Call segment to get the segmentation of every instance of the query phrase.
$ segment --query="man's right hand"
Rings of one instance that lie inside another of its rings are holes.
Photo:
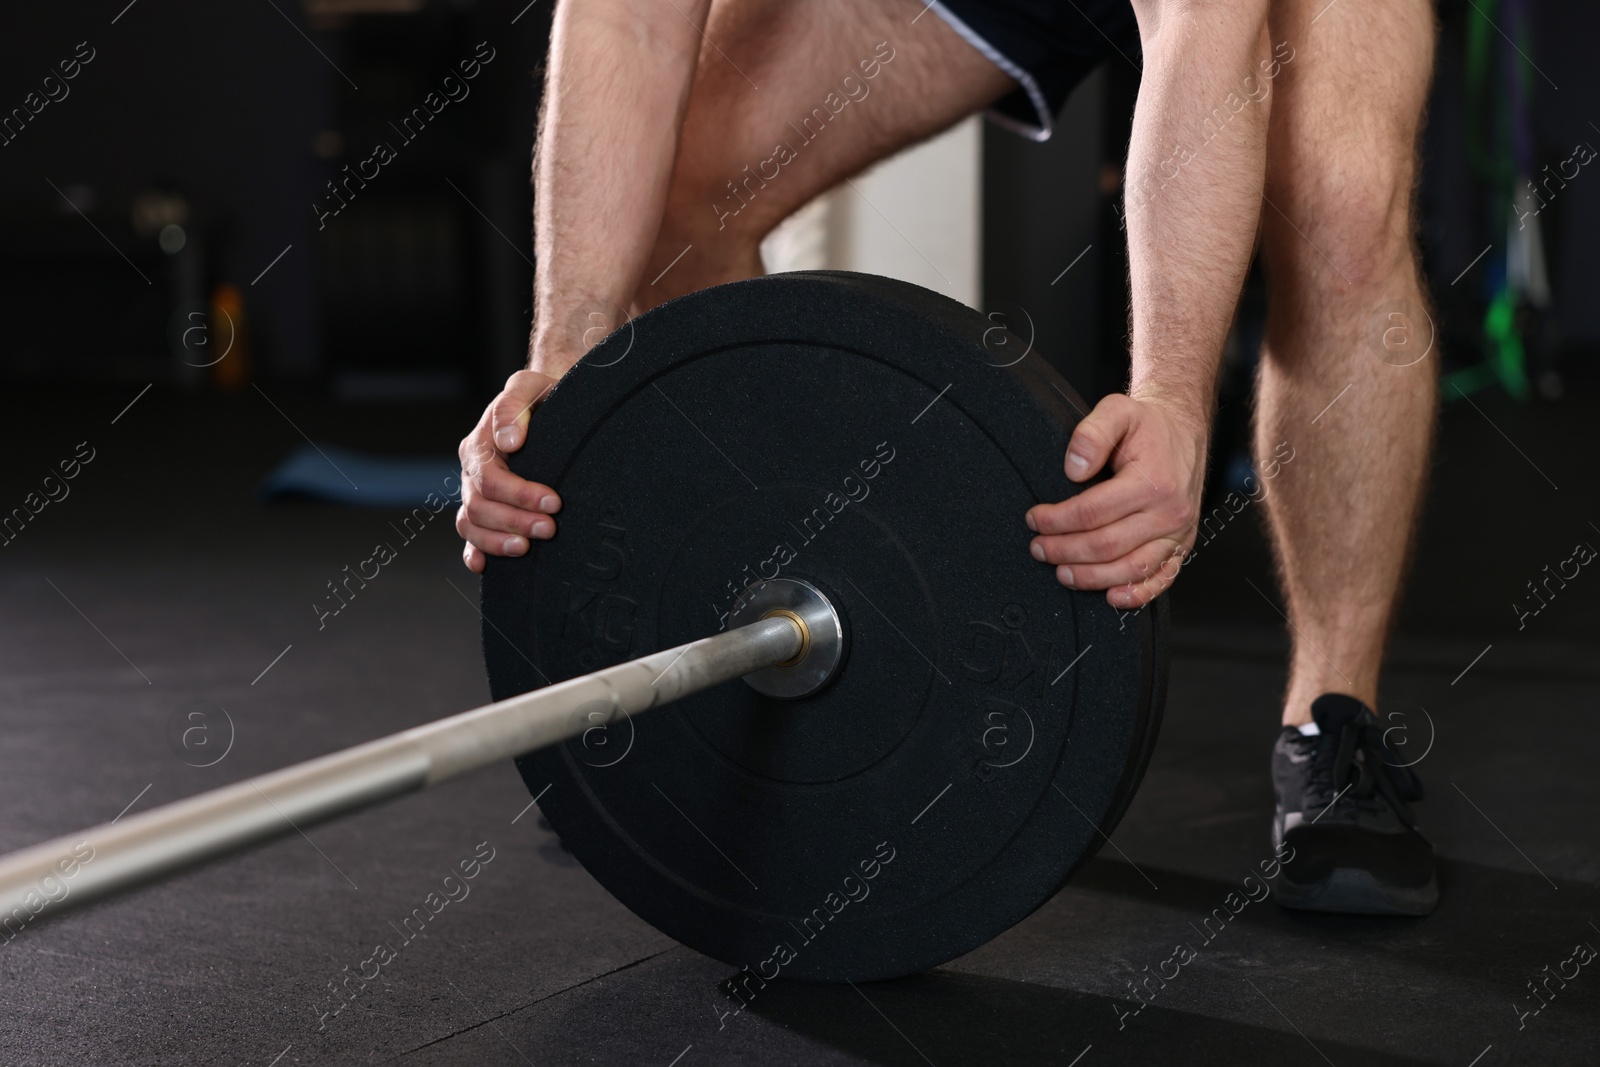
[[[456,518],[456,531],[467,541],[463,554],[465,565],[475,573],[483,573],[487,555],[520,556],[528,551],[530,539],[549,539],[556,532],[553,516],[561,507],[560,497],[549,487],[520,478],[510,471],[506,456],[524,446],[532,411],[556,383],[555,379],[537,371],[525,370],[512,374],[502,392],[491,403],[472,432],[462,440],[458,451],[462,467],[462,503]]]

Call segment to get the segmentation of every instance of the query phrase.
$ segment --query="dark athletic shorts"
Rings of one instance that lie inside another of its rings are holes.
[[[1055,117],[1073,89],[1098,63],[1120,51],[1130,62],[1139,63],[1139,37],[1130,0],[933,0],[930,7],[964,38],[1019,83],[1019,89],[999,101],[990,111],[991,120],[1039,141],[1049,138]]]

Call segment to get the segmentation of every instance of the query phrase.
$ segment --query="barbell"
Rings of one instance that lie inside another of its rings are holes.
[[[563,843],[605,888],[646,921],[687,946],[761,977],[832,981],[883,979],[924,970],[984,944],[1044,904],[1111,832],[1131,800],[1157,735],[1165,683],[1166,603],[1133,613],[1111,610],[1100,593],[1065,590],[1027,552],[1026,508],[1074,494],[1061,460],[1084,405],[1063,379],[1002,322],[908,283],[839,272],[797,272],[723,285],[670,302],[626,324],[590,351],[538,407],[513,471],[559,489],[565,502],[558,535],[519,558],[491,558],[482,582],[483,639],[493,704],[0,857],[0,918],[34,919],[510,758]],[[70,869],[70,894],[47,893]]]

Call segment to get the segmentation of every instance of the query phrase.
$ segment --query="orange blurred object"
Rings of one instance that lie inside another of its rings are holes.
[[[252,369],[243,294],[237,286],[225,283],[214,288],[211,300],[211,326],[213,343],[222,345],[225,355],[211,366],[213,385],[222,392],[233,392],[243,389],[250,379]]]

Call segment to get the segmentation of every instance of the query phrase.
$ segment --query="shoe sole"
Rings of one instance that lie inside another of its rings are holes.
[[[1272,894],[1279,905],[1287,909],[1352,914],[1422,916],[1433,912],[1438,902],[1437,878],[1417,888],[1381,885],[1366,869],[1338,868],[1321,882],[1308,884],[1295,883],[1279,878]]]

